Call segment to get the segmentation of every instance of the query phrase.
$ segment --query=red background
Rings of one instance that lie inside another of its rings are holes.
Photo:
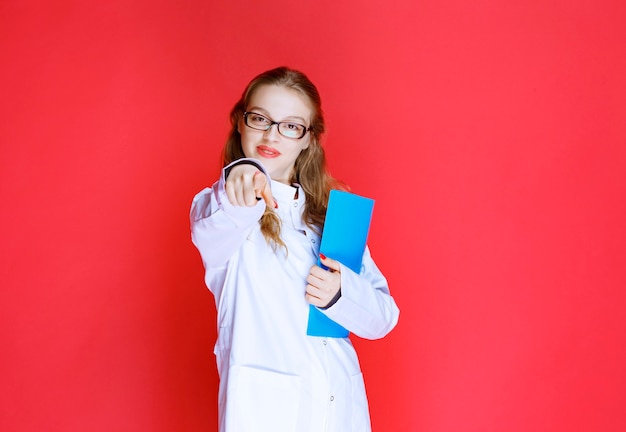
[[[201,262],[189,239],[188,210],[193,194],[216,179],[229,110],[248,81],[260,71],[285,64],[305,71],[321,90],[328,122],[327,148],[333,173],[377,201],[370,241],[373,255],[386,275],[402,312],[398,328],[382,341],[355,341],[362,359],[375,431],[626,431],[625,241],[626,95],[626,3],[620,0],[346,1],[267,2],[117,1],[95,3],[74,1],[4,1],[0,3],[0,204],[0,349],[0,431],[204,431],[216,429],[217,376],[212,348],[216,333],[213,300],[203,284]]]

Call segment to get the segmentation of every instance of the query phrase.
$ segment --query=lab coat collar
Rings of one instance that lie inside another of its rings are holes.
[[[271,187],[272,193],[274,197],[278,202],[279,206],[283,203],[287,206],[295,200],[299,203],[304,203],[304,193],[298,184],[289,185],[273,180],[271,182]],[[296,200],[296,196],[298,197]]]
[[[296,229],[301,230],[306,230],[307,228],[302,219],[305,203],[305,194],[299,184],[288,185],[274,180],[271,180],[271,186],[272,194],[278,205],[277,211],[284,222],[287,222]]]

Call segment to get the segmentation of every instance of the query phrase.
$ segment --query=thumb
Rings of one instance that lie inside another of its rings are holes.
[[[319,254],[320,258],[320,262],[330,270],[340,272],[341,267],[339,261],[334,260],[325,256],[325,255],[321,253]]]
[[[270,208],[276,208],[276,204],[273,198],[269,182],[268,182],[267,177],[263,172],[259,171],[254,174],[253,179],[253,184],[256,196],[261,196],[264,200],[267,206],[270,206]]]

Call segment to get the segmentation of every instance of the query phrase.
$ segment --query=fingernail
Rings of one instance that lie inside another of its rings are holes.
[[[278,208],[278,204],[276,200],[274,200],[274,208],[277,209]]]
[[[324,254],[320,253],[319,255],[322,260],[325,260],[326,258],[326,256]]]

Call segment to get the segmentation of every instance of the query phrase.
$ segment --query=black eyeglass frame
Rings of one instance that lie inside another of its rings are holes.
[[[290,139],[302,139],[311,129],[311,128],[296,122],[290,121],[277,122],[260,113],[243,111],[244,124],[248,127],[255,130],[266,131],[270,130],[273,125],[277,125],[277,129],[280,135]],[[281,124],[295,124],[303,127],[303,134],[299,137],[293,137],[285,135],[281,132],[280,127]],[[259,128],[252,126],[248,124],[248,114],[253,114],[262,117],[266,119],[270,122],[268,126],[264,128]]]

